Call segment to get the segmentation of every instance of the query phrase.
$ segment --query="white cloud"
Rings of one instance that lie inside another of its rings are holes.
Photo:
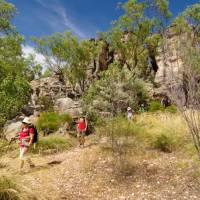
[[[45,66],[45,60],[44,56],[36,52],[34,48],[28,45],[24,45],[26,46],[22,46],[22,49],[24,57],[27,58],[30,54],[33,55],[34,55],[35,59],[35,60],[37,63],[43,65],[41,66]]]
[[[49,17],[42,18],[42,20],[44,20],[52,27],[56,29],[56,26],[57,28],[59,23],[61,27],[65,27],[65,28],[70,30],[74,33],[81,38],[86,38],[89,36],[81,30],[77,26],[73,21],[67,14],[66,11],[63,6],[59,1],[54,2],[54,4],[50,4],[48,1],[48,5],[45,1],[46,0],[36,0],[40,5],[46,9],[47,9],[56,14],[56,16],[52,16],[48,18]]]

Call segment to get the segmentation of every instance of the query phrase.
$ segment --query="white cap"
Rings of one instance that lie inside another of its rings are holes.
[[[22,123],[31,124],[30,119],[27,117],[25,117],[23,121],[22,122]]]
[[[127,110],[128,111],[132,110],[131,107],[128,107]]]

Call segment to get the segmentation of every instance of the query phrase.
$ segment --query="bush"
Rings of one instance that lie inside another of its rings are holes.
[[[149,112],[163,111],[164,111],[164,108],[159,101],[151,101],[150,104],[149,108]]]
[[[169,136],[164,134],[159,135],[156,139],[155,138],[154,144],[153,146],[157,149],[158,149],[164,152],[168,152],[168,153],[172,152],[174,146],[174,142],[172,137]]]
[[[73,146],[74,142],[74,141],[70,136],[69,138],[62,136],[56,135],[52,135],[50,136],[44,137],[40,139],[35,149],[32,148],[31,152],[34,153],[43,153],[47,151],[50,151],[51,154],[52,150],[54,153],[61,152],[67,150]]]
[[[170,113],[174,113],[173,114],[177,113],[177,107],[174,105],[170,105],[172,106],[169,106],[164,110]]]
[[[122,137],[136,136],[139,132],[140,130],[138,126],[137,126],[133,123],[129,122],[126,118],[119,116],[105,122],[102,126],[101,126],[97,128],[97,132],[99,136],[106,136],[109,138],[118,140],[119,139]]]
[[[58,130],[61,125],[65,122],[71,123],[72,121],[72,119],[70,115],[68,114],[59,114],[55,112],[45,112],[41,114],[39,118],[36,126],[37,126],[40,131],[44,131],[48,130],[49,133],[54,132]]]
[[[67,113],[59,115],[59,119],[60,123],[64,124],[64,123],[68,122],[67,123],[71,124],[73,119],[72,118],[70,114]]]
[[[44,111],[52,111],[53,109],[53,102],[51,98],[47,96],[41,96],[38,100],[38,104],[39,104],[41,109]]]
[[[90,133],[94,132],[96,126],[100,126],[102,124],[103,120],[96,112],[91,111],[87,113],[88,128],[88,132]]]
[[[0,177],[0,199],[3,200],[20,200],[19,190],[17,188],[15,183],[9,179],[5,177]]]

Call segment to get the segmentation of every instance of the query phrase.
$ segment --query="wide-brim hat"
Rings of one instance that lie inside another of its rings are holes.
[[[22,122],[23,123],[27,124],[31,124],[30,119],[27,117],[25,117]]]
[[[132,108],[130,107],[128,107],[127,110],[128,111],[132,110]]]

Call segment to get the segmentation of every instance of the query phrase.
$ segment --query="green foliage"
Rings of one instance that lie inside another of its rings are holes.
[[[88,129],[90,133],[94,131],[95,127],[100,126],[103,122],[103,120],[101,116],[98,116],[100,115],[96,112],[94,111],[91,111],[87,112],[87,119],[88,125]]]
[[[48,69],[46,69],[42,75],[42,78],[51,77],[53,76],[53,74],[52,70]]]
[[[62,33],[57,33],[51,36],[47,37],[39,38],[41,39],[33,38],[33,39],[37,46],[37,51],[43,55],[46,59],[46,63],[48,64],[48,68],[54,72],[68,79],[72,85],[74,88],[77,83],[80,87],[81,91],[84,91],[86,86],[87,73],[87,69],[90,64],[92,60],[96,58],[100,49],[100,41],[98,44],[94,41],[84,40],[78,41],[77,37],[73,36],[70,32]]]
[[[14,16],[16,12],[16,9],[14,5],[3,0],[0,0],[0,17],[1,15],[0,22],[0,32],[6,33],[11,31],[11,33],[14,29],[14,28],[10,23],[10,19],[11,21]]]
[[[48,130],[49,132],[53,132],[57,131],[62,124],[66,122],[71,123],[72,119],[70,115],[68,114],[59,114],[55,112],[43,112],[40,116],[37,122],[37,126],[39,130],[44,131]]]
[[[33,54],[29,54],[27,58],[25,60],[27,66],[29,66],[26,70],[26,75],[29,81],[31,81],[35,79],[41,78],[42,72],[42,66],[40,64],[35,61],[35,55]]]
[[[173,114],[177,113],[177,107],[175,105],[171,105],[169,106],[164,110],[170,113],[174,113]]]
[[[154,100],[156,101],[151,101],[150,104],[149,108],[149,112],[163,111],[164,111],[164,107],[161,105],[160,101]]]
[[[12,180],[7,178],[3,176],[1,176],[0,179],[0,199],[3,200],[20,200],[19,190],[18,190],[16,185]]]
[[[129,121],[126,118],[119,116],[105,122],[104,122],[102,126],[97,127],[97,134],[101,137],[108,137],[112,143],[118,142],[123,138],[127,140],[128,137],[136,137],[140,132],[140,128],[136,124]]]
[[[159,43],[162,38],[163,27],[165,22],[171,15],[168,9],[168,0],[137,1],[129,0],[126,3],[122,4],[122,7],[125,12],[118,20],[113,22],[113,26],[111,30],[107,33],[107,39],[111,45],[111,46],[119,56],[119,60],[123,66],[124,65],[135,75],[144,77],[148,66],[147,61],[149,54],[156,56],[157,52],[157,48]],[[150,12],[152,14],[146,14]]]
[[[55,135],[49,135],[51,136],[43,137],[41,138],[38,143],[35,149],[32,148],[31,152],[35,154],[40,153],[44,153],[48,151],[51,153],[52,152],[56,153],[61,152],[67,150],[68,150],[73,146],[74,142],[74,141],[71,137],[69,138],[63,136]]]
[[[127,70],[123,68],[122,70],[117,63],[113,63],[115,64],[110,65],[108,70],[102,73],[99,80],[95,82],[88,90],[85,94],[83,98],[83,103],[87,110],[91,109],[95,111],[110,112],[114,115],[118,113],[126,111],[127,106],[131,106],[135,105],[134,108],[136,108],[141,100],[145,100],[148,96],[143,81],[138,79],[133,78]]]
[[[72,118],[70,114],[66,113],[65,114],[61,114],[59,115],[59,119],[61,124],[66,123],[66,122],[70,124],[72,123]]]
[[[23,105],[27,103],[30,97],[30,87],[28,83],[28,77],[26,76],[26,72],[28,68],[24,59],[22,56],[22,47],[23,37],[18,34],[14,29],[10,22],[15,14],[16,9],[13,5],[2,0],[0,2],[0,17],[1,15],[0,24],[0,35],[3,37],[0,37],[0,100],[1,98],[0,105],[0,111],[1,109],[0,118],[0,127],[2,127],[6,120],[10,119],[16,116],[22,107]]]

